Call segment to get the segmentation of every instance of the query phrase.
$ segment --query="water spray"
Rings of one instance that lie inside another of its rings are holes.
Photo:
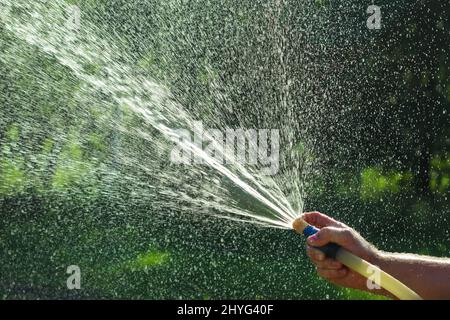
[[[338,260],[339,262],[361,275],[368,278],[373,275],[374,271],[379,272],[380,277],[373,279],[374,283],[383,288],[401,300],[423,300],[420,296],[411,289],[398,280],[374,265],[351,253],[335,243],[330,243],[321,247],[315,247],[319,250],[324,253],[326,257]],[[297,218],[293,223],[293,228],[297,233],[302,234],[306,237],[316,234],[319,230],[319,229],[309,224],[301,218]]]
[[[61,13],[66,4],[61,0],[45,5],[39,2],[29,2],[25,11],[33,14],[29,17],[17,17],[12,13],[13,1],[6,1],[6,9],[1,9],[0,16],[4,28],[30,45],[36,46],[44,52],[51,54],[61,65],[68,67],[79,80],[85,82],[96,92],[106,92],[117,105],[125,106],[171,141],[179,141],[177,133],[173,128],[191,124],[192,120],[182,107],[171,100],[164,87],[155,82],[144,77],[137,76],[135,70],[126,64],[120,62],[126,58],[115,56],[116,48],[113,41],[108,45],[108,37],[103,33],[101,38],[96,36],[97,28],[85,21],[82,29],[76,36],[76,46],[70,45],[72,37],[66,28],[55,28],[55,20],[47,17],[62,17]],[[222,176],[226,177],[245,192],[274,212],[271,218],[255,214],[236,207],[226,207],[222,205],[227,201],[218,202],[221,210],[232,214],[231,219],[242,218],[249,222],[286,229],[293,227],[296,232],[309,236],[320,231],[299,218],[291,225],[296,216],[288,201],[280,196],[281,192],[275,193],[262,183],[240,164],[230,161],[234,165],[225,165],[217,161],[194,143],[185,142],[184,147],[213,168]],[[380,279],[374,279],[376,283],[400,299],[422,299],[416,293],[388,274],[383,271],[335,244],[329,244],[319,248],[327,256],[336,259],[348,267],[365,277],[371,276],[374,269],[379,271]],[[85,72],[86,61],[93,65],[103,66],[102,73]],[[153,138],[140,130],[131,133],[149,141]],[[217,147],[226,160],[232,158],[224,149]],[[153,173],[152,167],[144,167],[139,162],[139,167]],[[114,122],[114,126],[121,127],[121,123]],[[283,92],[284,102],[288,94]],[[186,198],[194,203],[194,198]],[[182,196],[188,196],[186,191]],[[68,46],[66,38],[70,40]]]

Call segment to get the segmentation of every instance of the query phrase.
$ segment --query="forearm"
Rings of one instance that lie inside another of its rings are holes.
[[[399,280],[409,287],[425,299],[450,299],[450,259],[439,258],[409,254],[380,252],[375,263],[378,266],[383,270]]]

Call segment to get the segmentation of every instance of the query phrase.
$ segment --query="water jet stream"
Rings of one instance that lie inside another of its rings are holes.
[[[134,75],[131,67],[120,62],[120,58],[116,57],[115,52],[120,50],[115,47],[113,40],[106,37],[101,39],[95,35],[101,32],[94,25],[84,22],[83,27],[76,35],[69,36],[74,33],[61,23],[68,5],[61,1],[54,1],[50,3],[35,3],[23,5],[8,1],[1,1],[5,8],[0,13],[0,20],[4,22],[5,28],[17,37],[53,56],[63,65],[68,66],[78,78],[88,84],[96,91],[107,93],[118,105],[125,106],[135,114],[139,116],[149,125],[160,132],[168,140],[181,145],[201,159],[222,176],[227,178],[242,190],[260,203],[271,212],[271,216],[267,217],[251,212],[227,208],[228,213],[248,220],[244,220],[217,214],[213,215],[239,221],[244,221],[261,225],[286,229],[291,229],[291,223],[297,216],[287,199],[279,191],[275,196],[274,190],[270,190],[230,154],[212,137],[205,135],[205,138],[215,145],[215,150],[226,160],[226,164],[220,163],[195,144],[191,142],[183,140],[176,128],[182,126],[189,128],[194,128],[194,121],[181,106],[174,101],[167,89],[152,79]],[[85,71],[84,67],[88,63],[101,65],[103,73],[99,75],[91,74]],[[21,10],[11,10],[18,7],[31,14],[27,18],[14,15]],[[132,132],[144,139],[152,139],[147,135],[139,130]],[[117,120],[114,124],[120,129],[122,124]]]

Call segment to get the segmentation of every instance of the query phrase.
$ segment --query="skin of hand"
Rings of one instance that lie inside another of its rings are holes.
[[[383,289],[377,290],[369,290],[367,286],[367,279],[343,265],[338,261],[327,257],[320,251],[313,248],[326,245],[328,243],[332,242],[339,245],[358,256],[371,263],[377,265],[380,253],[375,247],[368,242],[358,233],[350,227],[327,216],[318,212],[310,212],[302,214],[303,219],[308,223],[320,229],[321,231],[307,238],[307,254],[316,267],[318,275],[332,283],[340,286],[367,291],[378,294],[389,295]]]

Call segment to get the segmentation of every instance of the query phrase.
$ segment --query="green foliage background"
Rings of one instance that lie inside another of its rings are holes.
[[[273,120],[283,128],[294,120],[305,121],[305,111],[301,108],[326,95],[321,107],[307,115],[308,123],[302,123],[309,139],[308,147],[318,171],[310,176],[305,209],[325,212],[351,225],[382,249],[450,256],[449,213],[450,168],[449,144],[450,69],[449,58],[449,4],[444,1],[376,1],[383,9],[382,30],[368,30],[365,26],[367,15],[364,9],[373,1],[316,2],[285,1],[278,17],[290,52],[288,68],[272,52],[280,34],[271,32],[266,13],[274,8],[274,1],[107,1],[66,1],[78,5],[84,17],[106,32],[116,35],[125,53],[133,56],[141,71],[167,85],[187,110],[203,110],[202,117],[206,122],[225,113],[230,125],[238,125],[244,115],[251,118],[255,128]],[[139,175],[131,168],[123,168],[116,161],[116,142],[120,138],[121,148],[139,153],[142,141],[120,136],[106,123],[120,113],[132,123],[141,124],[121,106],[114,106],[109,114],[102,114],[95,106],[109,100],[108,96],[81,97],[83,84],[67,67],[7,32],[0,21],[0,294],[2,298],[187,298],[202,299],[225,298],[319,298],[377,298],[372,296],[332,286],[317,278],[304,253],[302,240],[291,233],[181,216],[173,212],[155,212],[155,203],[139,199],[137,188],[118,174]],[[82,291],[67,291],[65,268],[71,264],[79,264],[83,272]],[[210,86],[218,80],[233,86],[225,101],[218,99]],[[288,104],[284,107],[278,103],[287,74],[293,79]],[[305,66],[312,66],[307,75],[318,77],[308,90],[312,96],[303,96]],[[260,105],[279,107],[271,112],[258,113]],[[86,72],[99,73],[99,66],[87,65]],[[296,140],[302,140],[302,133],[298,129]]]

